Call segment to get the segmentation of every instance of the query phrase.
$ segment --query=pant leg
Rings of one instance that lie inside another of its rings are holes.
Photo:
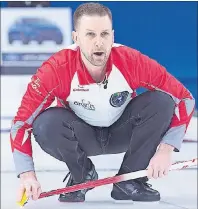
[[[87,170],[90,166],[90,162],[86,156],[91,156],[98,155],[102,153],[101,145],[97,140],[96,132],[94,128],[84,122],[79,118],[72,112],[64,108],[57,107],[53,107],[48,109],[39,115],[36,119],[33,124],[33,133],[37,142],[44,151],[55,158],[66,163],[73,177],[76,182],[81,182],[87,174]]]
[[[107,150],[108,153],[126,152],[122,164],[120,168],[119,174],[144,169],[148,166],[150,160],[153,156],[164,135],[168,129],[172,119],[174,111],[175,105],[173,99],[168,95],[164,93],[157,91],[152,92],[148,91],[140,95],[131,101],[124,112],[120,119],[109,128],[109,140]]]

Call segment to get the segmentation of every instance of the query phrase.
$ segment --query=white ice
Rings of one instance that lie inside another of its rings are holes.
[[[162,178],[164,179],[152,180],[151,182],[154,188],[158,189],[161,193],[162,199],[160,203],[149,203],[139,204],[131,202],[122,204],[120,203],[116,203],[110,198],[110,194],[112,185],[104,186],[96,188],[88,192],[86,198],[86,203],[59,203],[56,196],[46,198],[36,201],[29,201],[25,206],[25,208],[30,209],[55,209],[62,208],[73,209],[77,209],[80,207],[86,208],[97,209],[103,208],[108,209],[122,208],[126,209],[130,208],[137,209],[174,209],[182,208],[189,209],[197,209],[197,170],[186,170],[184,171],[176,171],[169,173],[168,177]],[[13,209],[18,208],[15,202],[16,190],[19,183],[16,179],[15,173],[2,173],[1,178],[2,181],[1,186],[1,209]],[[66,173],[64,172],[38,172],[38,178],[42,186],[43,191],[48,191],[56,188],[60,188],[65,187],[61,181]],[[99,172],[100,178],[111,176],[115,174],[115,172]]]

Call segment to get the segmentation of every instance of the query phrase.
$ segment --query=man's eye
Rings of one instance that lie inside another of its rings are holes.
[[[108,32],[104,32],[103,31],[102,36],[106,36],[110,34]]]
[[[95,34],[91,32],[87,33],[88,36],[94,36]]]

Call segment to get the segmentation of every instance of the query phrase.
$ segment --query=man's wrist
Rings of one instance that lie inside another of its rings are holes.
[[[32,176],[36,178],[36,176],[35,171],[28,171],[23,173],[22,173],[19,175],[20,179],[26,178],[31,176],[32,178]]]
[[[158,146],[158,151],[164,152],[168,152],[172,153],[174,151],[174,147],[171,145],[163,143],[160,143],[159,148]]]

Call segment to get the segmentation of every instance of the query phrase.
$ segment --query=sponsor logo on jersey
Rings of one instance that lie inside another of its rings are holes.
[[[32,87],[37,93],[41,94],[40,87],[41,87],[40,83],[40,79],[35,77],[35,75],[31,80],[31,85]]]
[[[78,88],[74,88],[73,91],[85,91],[85,92],[90,90],[83,87],[85,86],[79,85],[78,84]]]
[[[89,110],[93,110],[94,111],[95,110],[95,106],[94,105],[89,102],[91,101],[85,101],[83,98],[81,102],[75,101],[74,102],[75,105],[81,106],[86,109]]]
[[[122,106],[125,102],[129,94],[129,93],[128,91],[125,91],[121,92],[117,92],[111,95],[110,100],[110,104],[114,107],[118,107]]]

